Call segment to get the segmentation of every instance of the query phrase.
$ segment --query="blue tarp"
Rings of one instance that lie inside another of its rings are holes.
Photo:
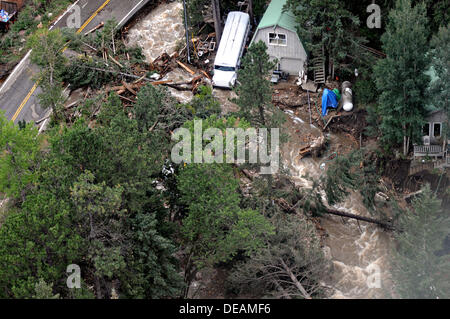
[[[328,112],[327,109],[330,108],[337,108],[338,106],[338,100],[336,94],[332,91],[328,89],[325,89],[323,94],[322,101],[322,116],[326,116]]]
[[[10,18],[8,13],[4,10],[2,10],[4,9],[0,10],[0,21],[3,22],[8,22]]]

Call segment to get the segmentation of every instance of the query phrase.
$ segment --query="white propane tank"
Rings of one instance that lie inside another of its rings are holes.
[[[347,81],[344,81],[342,85],[342,97],[343,109],[348,112],[352,111],[354,106],[353,103],[352,92],[351,87],[351,83]]]

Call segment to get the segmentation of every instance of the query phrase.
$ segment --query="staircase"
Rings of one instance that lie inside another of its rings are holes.
[[[317,50],[314,54],[315,58],[312,59],[313,68],[314,74],[314,82],[317,84],[324,84],[326,79],[325,68],[325,62],[324,49],[322,46],[322,51]]]

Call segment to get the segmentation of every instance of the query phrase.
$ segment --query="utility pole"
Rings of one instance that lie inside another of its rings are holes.
[[[249,12],[250,20],[252,23],[252,25],[254,21],[253,10],[253,0],[248,0],[248,8]]]
[[[218,0],[212,0],[212,8],[213,12],[214,24],[216,36],[216,42],[219,43],[221,38],[222,33],[221,18],[220,8],[220,4]]]
[[[185,21],[186,39],[187,58],[189,64],[191,62],[190,59],[190,45],[188,23],[188,17],[186,5],[186,0],[183,0],[184,14]]]

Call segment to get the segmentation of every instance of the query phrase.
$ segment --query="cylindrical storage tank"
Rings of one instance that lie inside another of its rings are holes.
[[[348,81],[346,81],[342,83],[342,97],[343,109],[348,112],[352,111],[354,106],[353,103],[353,95],[351,87],[352,87],[351,83]]]

